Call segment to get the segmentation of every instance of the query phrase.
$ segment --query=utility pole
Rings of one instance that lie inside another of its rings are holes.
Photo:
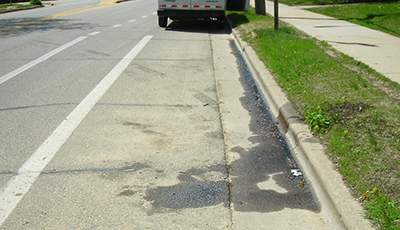
[[[275,31],[279,29],[279,5],[278,0],[274,0],[274,29]]]
[[[266,15],[266,5],[265,0],[255,0],[255,11],[257,15]]]

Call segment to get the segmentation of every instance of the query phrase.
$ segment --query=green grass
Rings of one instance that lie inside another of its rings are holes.
[[[344,5],[340,5],[329,7],[311,8],[307,10],[344,20],[367,27],[385,32],[400,37],[400,2],[394,2],[390,3],[374,3],[366,4]]]
[[[25,4],[3,4],[5,5],[0,5],[0,13],[9,11],[19,9],[24,9],[33,8],[37,7],[37,5]]]
[[[342,4],[346,4],[365,3],[372,3],[377,2],[381,3],[390,2],[394,2],[397,0],[279,0],[279,3],[281,3],[289,5],[327,5]]]
[[[5,5],[0,5],[0,12],[5,12],[11,10],[24,8],[28,8],[33,7],[29,5],[15,4],[3,4]]]
[[[29,2],[29,4],[25,3],[25,4],[14,3],[17,2],[17,1],[14,0],[13,3],[1,4],[0,7],[0,13],[6,12],[14,10],[23,9],[35,8],[39,6],[42,6],[42,4],[41,0],[20,1],[18,2]]]
[[[247,42],[249,42],[280,85],[286,92],[289,98],[303,117],[305,122],[309,122],[311,128],[327,147],[327,153],[338,168],[356,197],[364,197],[363,202],[368,213],[368,217],[381,229],[400,229],[400,94],[400,86],[390,81],[361,63],[336,51],[327,44],[311,38],[290,27],[284,25],[276,32],[273,28],[273,18],[254,14],[254,8],[247,13],[230,13],[228,17],[238,25],[238,30]],[[375,188],[379,190],[379,194],[368,192]]]

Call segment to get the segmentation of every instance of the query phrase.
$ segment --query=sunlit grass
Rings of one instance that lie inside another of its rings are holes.
[[[367,27],[378,30],[395,35],[400,37],[400,2],[394,2],[390,3],[378,3],[342,5],[327,7],[312,8],[308,9],[308,10],[329,16],[347,21]]]

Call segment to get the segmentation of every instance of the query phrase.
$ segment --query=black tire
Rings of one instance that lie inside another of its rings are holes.
[[[225,27],[225,21],[221,22],[217,22],[217,29],[223,30]]]
[[[167,26],[168,18],[169,17],[163,17],[159,16],[158,19],[159,28],[160,27],[165,28]]]

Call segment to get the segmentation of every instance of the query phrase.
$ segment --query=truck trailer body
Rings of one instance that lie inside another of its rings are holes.
[[[158,0],[158,4],[159,4],[157,13],[158,17],[159,27],[166,27],[168,22],[168,18],[175,21],[178,20],[212,20],[218,23],[219,27],[223,28],[225,20],[225,10],[236,11],[247,11],[249,8],[249,0]]]

